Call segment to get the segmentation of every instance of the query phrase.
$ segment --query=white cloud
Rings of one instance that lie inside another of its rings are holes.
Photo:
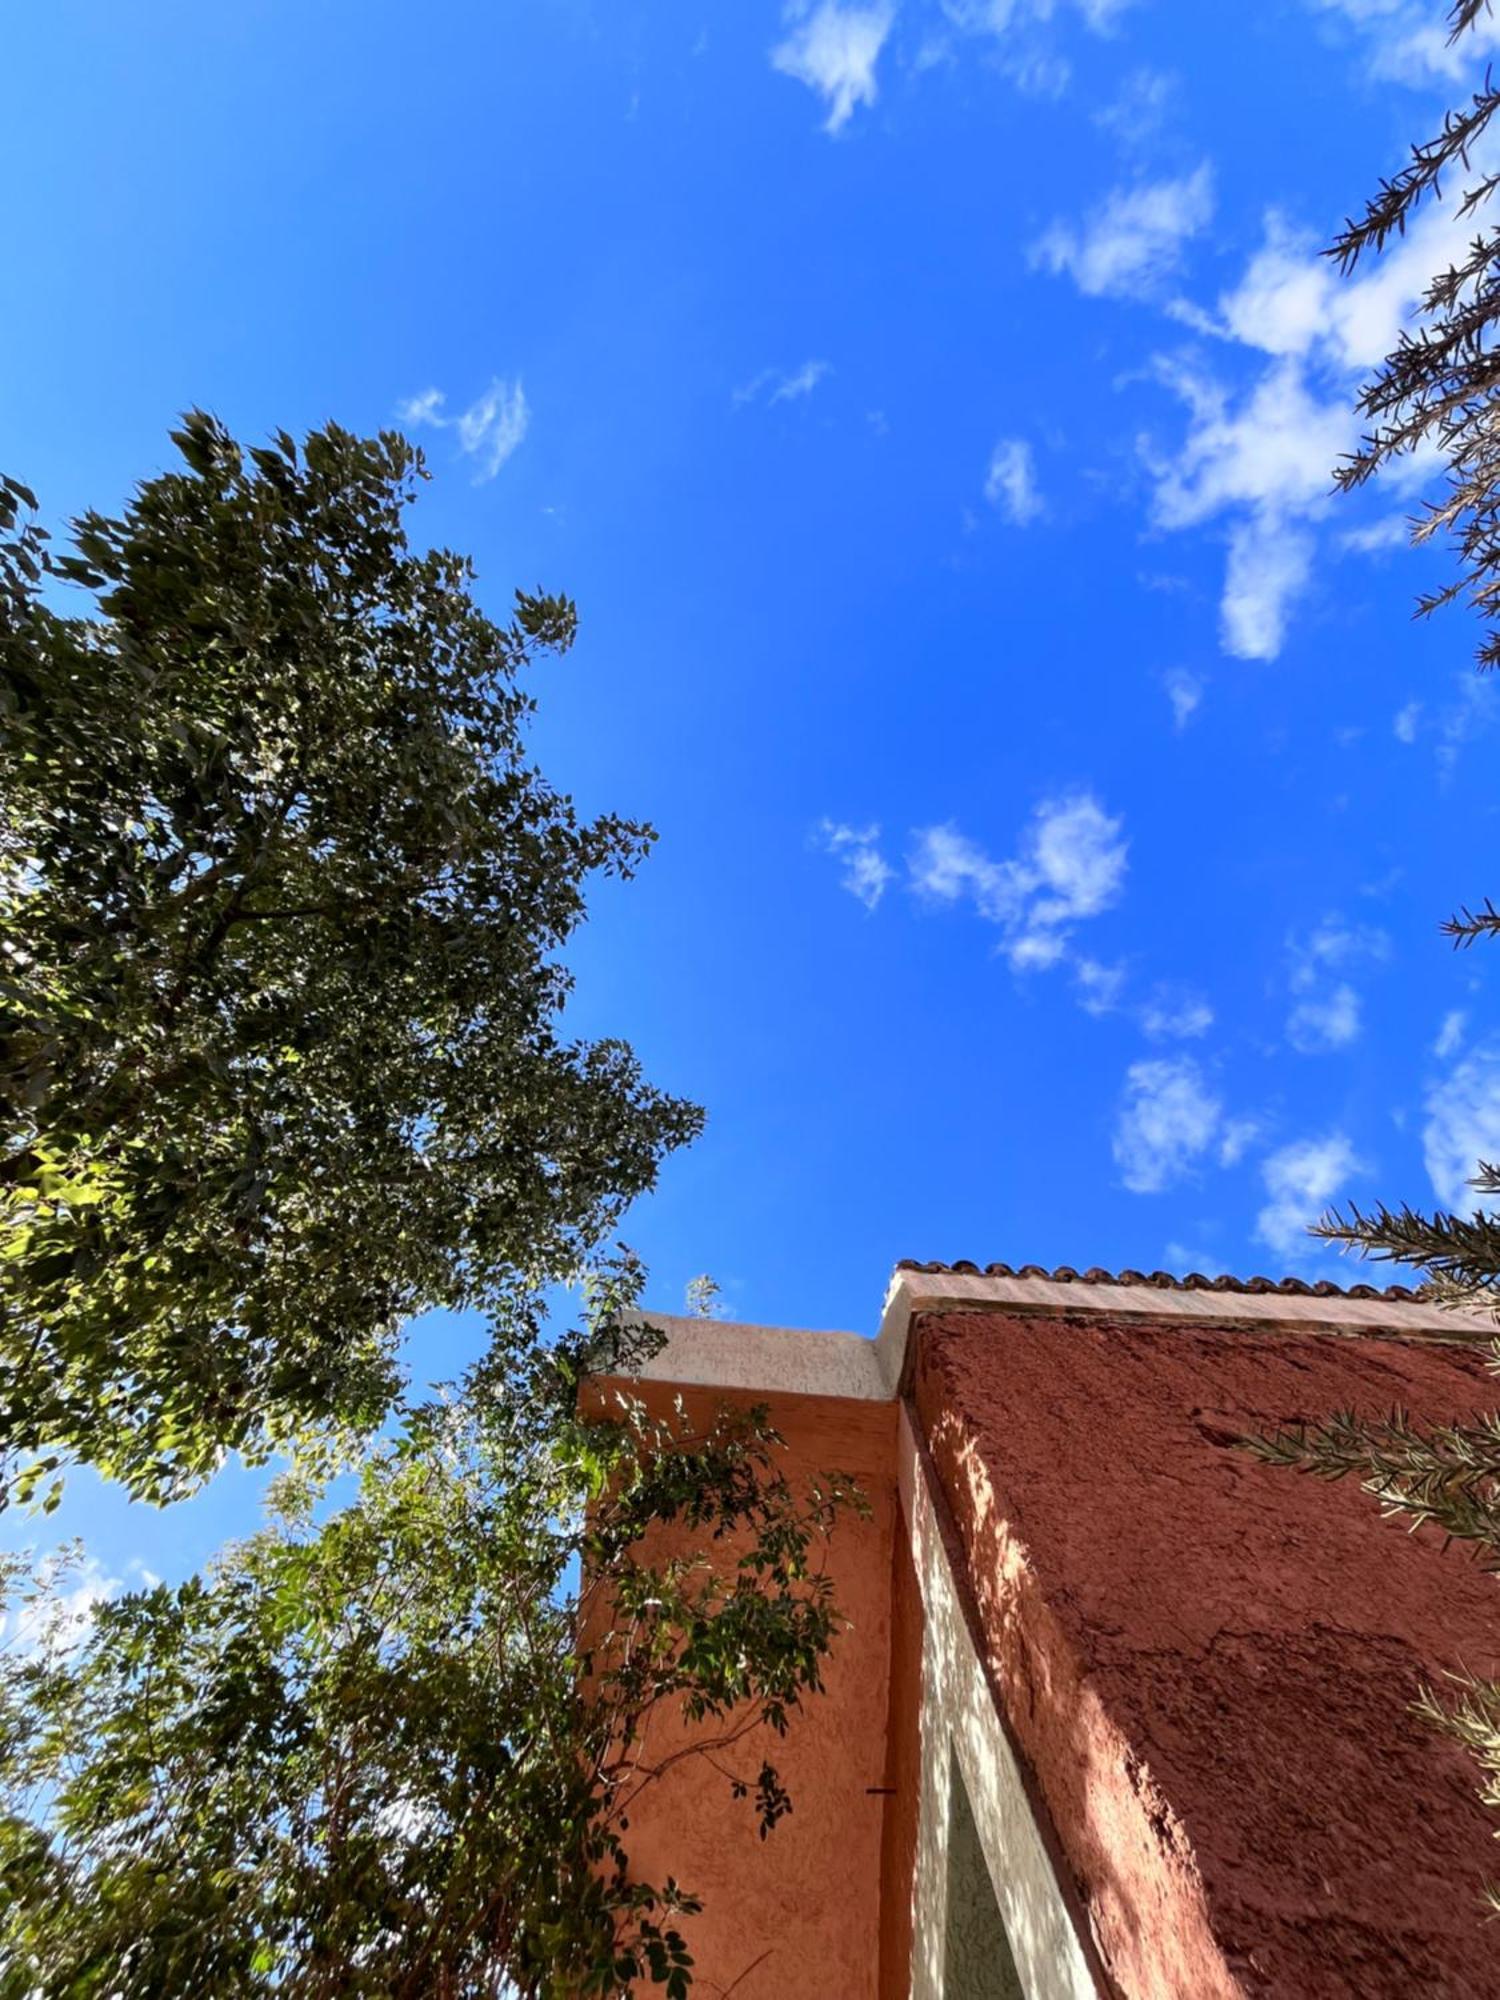
[[[786,39],[771,51],[771,62],[777,70],[807,85],[823,97],[829,108],[824,130],[838,132],[848,121],[857,105],[873,106],[877,99],[876,64],[895,17],[891,6],[840,6],[836,0],[823,0],[813,13],[796,25]]]
[[[1339,15],[1362,35],[1371,72],[1376,76],[1418,87],[1437,81],[1452,83],[1461,79],[1500,44],[1500,24],[1484,17],[1456,43],[1450,43],[1446,22],[1433,17],[1437,10],[1425,0],[1312,0],[1319,13]]]
[[[1347,979],[1333,977],[1356,963],[1382,963],[1390,957],[1390,936],[1376,927],[1351,924],[1336,915],[1325,918],[1307,937],[1288,939],[1289,985],[1296,998],[1285,1027],[1291,1046],[1304,1054],[1326,1053],[1350,1045],[1362,1031],[1361,996]]]
[[[483,395],[458,418],[459,449],[479,462],[475,479],[486,480],[494,477],[522,442],[529,427],[530,411],[520,380],[510,383],[497,378]]]
[[[1175,993],[1160,987],[1142,1007],[1140,1025],[1148,1036],[1156,1040],[1200,1038],[1211,1028],[1215,1018],[1211,1006],[1200,996],[1189,992]]]
[[[1339,545],[1342,549],[1361,554],[1377,554],[1409,545],[1411,536],[1411,520],[1406,514],[1396,514],[1362,527],[1344,532],[1339,537]]]
[[[1022,89],[1036,95],[1060,96],[1071,82],[1072,64],[1046,40],[1046,28],[1067,0],[942,0],[942,14],[956,33],[990,38],[1000,67]],[[1133,0],[1073,0],[1086,26],[1097,34],[1107,35]],[[922,54],[924,67],[952,57],[945,37],[930,38]]]
[[[1463,747],[1496,720],[1495,702],[1496,684],[1493,679],[1471,670],[1458,675],[1455,683],[1456,699],[1439,713],[1434,727],[1437,738],[1436,757],[1440,772],[1451,772]]]
[[[1117,1007],[1127,976],[1126,967],[1122,964],[1108,965],[1088,957],[1081,957],[1075,963],[1074,972],[1079,991],[1079,1003],[1085,1012],[1098,1016],[1109,1013]]]
[[[769,398],[771,404],[796,400],[810,394],[817,385],[831,372],[829,363],[822,360],[809,360],[793,373],[778,383]]]
[[[1079,226],[1057,221],[1032,247],[1031,262],[1056,274],[1069,272],[1081,292],[1089,296],[1141,297],[1152,294],[1180,267],[1183,244],[1210,221],[1214,204],[1211,168],[1206,161],[1188,176],[1111,190],[1100,207]]]
[[[1162,683],[1172,708],[1174,725],[1178,731],[1183,730],[1201,704],[1203,693],[1203,681],[1183,668],[1172,668],[1162,674]]]
[[[1182,530],[1229,515],[1229,556],[1221,613],[1224,650],[1240,658],[1274,658],[1282,645],[1288,609],[1308,582],[1313,544],[1304,524],[1327,510],[1333,464],[1354,439],[1354,421],[1343,403],[1319,403],[1296,364],[1276,364],[1239,400],[1193,363],[1160,357],[1157,375],[1188,407],[1188,429],[1177,452],[1165,455],[1143,439],[1142,454],[1155,479],[1153,510],[1158,526]]]
[[[748,383],[733,392],[733,401],[739,405],[763,399],[768,407],[805,398],[832,372],[831,364],[823,360],[810,359],[794,370],[785,371],[773,369],[763,370]]]
[[[414,425],[428,424],[441,425],[447,421],[441,413],[446,399],[444,392],[432,386],[410,398],[403,400],[397,407],[398,421]]]
[[[1002,511],[1006,519],[1014,525],[1025,525],[1039,516],[1045,508],[1037,487],[1032,449],[1026,440],[1010,438],[998,440],[991,454],[984,487],[985,500]]]
[[[1240,1117],[1227,1120],[1220,1134],[1218,1149],[1218,1163],[1225,1168],[1233,1167],[1260,1135],[1262,1122],[1252,1117]]]
[[[1351,924],[1339,916],[1326,916],[1306,938],[1288,938],[1288,951],[1292,957],[1292,989],[1306,993],[1324,966],[1351,966],[1363,960],[1383,965],[1390,956],[1390,935],[1375,924]]]
[[[1313,539],[1273,514],[1262,514],[1232,528],[1221,608],[1221,643],[1225,652],[1235,658],[1269,660],[1277,658],[1283,645],[1290,608],[1305,589],[1312,569]]]
[[[1319,1219],[1337,1199],[1348,1180],[1363,1170],[1346,1135],[1335,1132],[1324,1137],[1294,1142],[1273,1153],[1263,1162],[1262,1173],[1268,1199],[1257,1215],[1256,1234],[1277,1253],[1288,1260],[1309,1255],[1313,1247],[1306,1233],[1309,1224]]]
[[[1481,1162],[1500,1163],[1500,1049],[1491,1044],[1466,1056],[1428,1090],[1425,1105],[1428,1116],[1423,1131],[1424,1163],[1436,1197],[1446,1210],[1467,1214],[1494,1202],[1492,1197],[1484,1200],[1467,1184]]]
[[[841,885],[871,911],[877,907],[895,873],[879,851],[880,828],[878,824],[857,828],[825,818],[818,829],[817,839],[824,850],[843,861]]]
[[[1040,884],[1052,892],[1051,900],[1038,905],[1041,920],[1049,923],[1098,914],[1118,897],[1126,867],[1126,844],[1120,836],[1121,820],[1109,818],[1090,795],[1078,794],[1040,807],[1036,815],[1032,853]]]
[[[519,380],[511,382],[494,377],[487,390],[455,418],[444,414],[446,398],[442,391],[430,387],[398,405],[398,420],[415,427],[422,426],[456,430],[460,452],[476,461],[475,484],[491,480],[524,440],[530,423],[530,408]]]
[[[1404,705],[1393,720],[1393,732],[1399,741],[1408,745],[1415,742],[1418,730],[1422,705],[1420,701],[1413,700]]]
[[[1264,242],[1251,259],[1239,284],[1218,300],[1218,315],[1201,316],[1205,329],[1278,358],[1316,358],[1345,371],[1360,372],[1375,366],[1390,351],[1435,272],[1460,254],[1473,227],[1456,216],[1452,203],[1432,202],[1420,210],[1410,227],[1380,258],[1347,277],[1341,276],[1312,236],[1294,228],[1278,210],[1266,214]]]
[[[1090,793],[1077,793],[1044,802],[1037,810],[1017,858],[996,860],[951,824],[918,829],[909,861],[911,884],[920,893],[941,902],[971,901],[980,916],[1004,929],[1006,954],[1015,970],[1042,969],[1065,958],[1072,924],[1100,913],[1119,898],[1127,866],[1127,847],[1120,820],[1109,816]]]
[[[15,1654],[31,1654],[55,1650],[66,1654],[85,1638],[95,1608],[115,1595],[121,1588],[121,1579],[109,1575],[93,1556],[77,1556],[75,1546],[39,1563],[36,1576],[43,1589],[36,1601],[28,1602],[22,1595],[0,1610],[0,1647]]]
[[[1167,307],[1172,316],[1228,349],[1231,371],[1260,356],[1258,375],[1237,382],[1199,355],[1157,356],[1156,375],[1187,407],[1186,433],[1172,451],[1143,438],[1140,453],[1155,481],[1153,508],[1156,525],[1173,531],[1220,525],[1230,549],[1220,618],[1223,649],[1240,658],[1273,659],[1283,647],[1291,611],[1313,582],[1318,534],[1332,504],[1334,468],[1359,444],[1360,425],[1353,408],[1356,385],[1392,350],[1403,327],[1414,325],[1429,280],[1458,254],[1471,227],[1457,219],[1453,200],[1424,207],[1405,236],[1350,277],[1340,277],[1313,240],[1273,211],[1266,216],[1264,237],[1236,285],[1221,294],[1212,312],[1178,299]],[[1439,452],[1431,446],[1386,471],[1382,484],[1403,496],[1418,492],[1442,469]],[[1337,542],[1346,550],[1371,554],[1404,538],[1406,526],[1387,517],[1341,530]]]
[[[1161,125],[1166,108],[1175,86],[1175,80],[1169,74],[1143,66],[1129,73],[1112,102],[1094,114],[1094,122],[1113,136],[1125,148],[1138,148],[1154,137]]]
[[[1287,1035],[1292,1047],[1303,1053],[1323,1053],[1347,1046],[1357,1038],[1361,1030],[1361,1004],[1359,994],[1348,983],[1341,983],[1326,994],[1301,1000],[1294,1005],[1287,1019]]]
[[[1127,1069],[1124,1094],[1113,1140],[1113,1153],[1126,1189],[1138,1193],[1156,1193],[1183,1176],[1207,1152],[1220,1128],[1223,1108],[1194,1059],[1183,1057],[1140,1060]]]
[[[1433,1054],[1441,1061],[1456,1053],[1462,1042],[1467,1016],[1465,1010],[1452,1010],[1445,1015],[1433,1047]]]

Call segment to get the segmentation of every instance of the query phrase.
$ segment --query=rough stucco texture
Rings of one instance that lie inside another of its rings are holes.
[[[1500,1860],[1468,1757],[1409,1713],[1418,1685],[1458,1666],[1499,1672],[1500,1595],[1466,1555],[1383,1520],[1367,1495],[1262,1466],[1234,1447],[1235,1436],[1348,1407],[1379,1417],[1398,1404],[1433,1419],[1492,1408],[1500,1393],[1477,1356],[1448,1348],[1302,1332],[1203,1332],[1176,1325],[964,1311],[922,1318],[912,1396],[967,1555],[993,1681],[1042,1790],[1112,1980],[1129,2000],[1277,1994],[1287,2000],[1500,1994],[1500,1946],[1478,1903]]]
[[[826,1697],[808,1702],[783,1738],[755,1735],[739,1746],[730,1761],[753,1778],[763,1754],[775,1764],[792,1796],[793,1811],[761,1842],[750,1803],[733,1801],[724,1771],[702,1759],[682,1760],[639,1796],[626,1842],[635,1878],[657,1883],[670,1873],[704,1902],[703,1912],[681,1924],[695,1958],[694,1993],[750,2000],[874,2000],[877,1993],[891,1612],[890,1599],[895,1519],[895,1405],[779,1393],[771,1400],[773,1421],[787,1443],[781,1467],[796,1486],[815,1474],[836,1470],[856,1476],[871,1506],[868,1519],[845,1513],[826,1546],[826,1563],[847,1628],[835,1643],[825,1670]],[[633,1382],[628,1390],[664,1415],[679,1396],[690,1422],[706,1426],[719,1408],[767,1401],[745,1393]],[[662,1715],[654,1726],[647,1754],[663,1759],[692,1741],[692,1732],[676,1718]],[[710,1544],[715,1561],[725,1560],[726,1545]],[[595,1392],[604,1410],[612,1383]]]

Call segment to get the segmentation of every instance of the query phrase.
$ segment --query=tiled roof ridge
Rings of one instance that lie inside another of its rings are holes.
[[[901,1259],[895,1269],[924,1275],[958,1275],[1041,1280],[1066,1284],[1137,1286],[1168,1290],[1206,1291],[1237,1294],[1271,1294],[1358,1299],[1381,1299],[1392,1302],[1425,1302],[1429,1295],[1425,1289],[1394,1285],[1384,1288],[1361,1283],[1346,1288],[1328,1280],[1312,1281],[1291,1277],[1275,1280],[1260,1275],[1242,1279],[1227,1274],[1211,1277],[1197,1271],[1179,1275],[1160,1270],[1149,1273],[1128,1269],[1115,1273],[1096,1266],[1081,1272],[1070,1266],[1049,1268],[1034,1264],[1015,1267],[1000,1261],[982,1265],[967,1259],[950,1262]]]

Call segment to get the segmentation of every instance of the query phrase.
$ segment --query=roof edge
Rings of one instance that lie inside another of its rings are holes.
[[[1211,1277],[1197,1271],[1181,1275],[1159,1270],[1147,1274],[1130,1268],[1115,1274],[1097,1266],[1081,1272],[1068,1265],[1050,1268],[1035,1264],[1016,1267],[997,1261],[982,1266],[968,1259],[949,1262],[900,1259],[895,1268],[896,1273],[939,1274],[1027,1279],[1086,1285],[1149,1287],[1154,1289],[1370,1299],[1415,1302],[1427,1301],[1426,1289],[1394,1285],[1384,1288],[1362,1284],[1344,1287],[1327,1280],[1310,1280],[1289,1276],[1277,1280],[1258,1275],[1243,1279],[1227,1274]]]
[[[987,1310],[1016,1315],[1106,1315],[1113,1319],[1167,1321],[1198,1329],[1302,1331],[1475,1344],[1500,1332],[1487,1315],[1445,1308],[1406,1289],[1311,1285],[1303,1281],[1176,1279],[1165,1273],[1048,1271],[1038,1266],[919,1264],[907,1260],[895,1267],[876,1339],[854,1332],[768,1326],[643,1311],[637,1318],[666,1334],[662,1349],[642,1363],[632,1379],[776,1395],[807,1395],[859,1401],[890,1401],[899,1394],[913,1322],[924,1312]]]
[[[882,1372],[890,1379],[900,1380],[911,1321],[924,1310],[985,1309],[1052,1315],[1098,1313],[1117,1318],[1171,1320],[1208,1329],[1217,1326],[1238,1330],[1255,1326],[1473,1343],[1500,1333],[1494,1321],[1481,1312],[1445,1307],[1404,1287],[1344,1289],[1296,1280],[1178,1280],[1167,1274],[1089,1272],[1082,1276],[1065,1266],[1050,1272],[1041,1267],[918,1264],[905,1260],[893,1273],[877,1345],[883,1350]]]

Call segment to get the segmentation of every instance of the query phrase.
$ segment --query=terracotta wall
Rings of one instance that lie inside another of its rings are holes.
[[[1099,1313],[1060,1317],[969,1311],[928,1315],[916,1326],[915,1407],[962,1537],[990,1660],[1014,1733],[1037,1775],[1111,1977],[1129,2000],[1202,2000],[1246,1994],[1339,2000],[1500,1995],[1500,1942],[1479,1911],[1480,1884],[1500,1871],[1492,1821],[1477,1802],[1471,1762],[1409,1712],[1418,1684],[1462,1663],[1482,1674],[1500,1670],[1500,1587],[1463,1555],[1385,1521],[1355,1485],[1329,1486],[1259,1465],[1233,1446],[1235,1435],[1350,1406],[1378,1416],[1398,1402],[1435,1418],[1494,1406],[1497,1386],[1476,1355],[1427,1345],[1312,1333],[1205,1331],[1178,1323],[1113,1325]]]
[[[912,1556],[910,1525],[898,1509],[891,1578],[892,1634],[884,1780],[886,1789],[882,1838],[878,1992],[881,2000],[908,2000],[912,1951],[912,1894],[921,1790],[921,1698],[923,1613],[918,1580]]]
[[[684,1925],[695,1957],[695,1991],[710,2000],[731,1990],[742,2000],[876,2000],[879,1974],[882,1849],[891,1775],[886,1746],[894,1537],[896,1408],[890,1403],[603,1382],[597,1394],[621,1385],[664,1411],[679,1393],[693,1421],[706,1424],[719,1406],[771,1401],[774,1421],[787,1440],[786,1470],[793,1479],[833,1468],[857,1476],[872,1505],[868,1521],[845,1516],[829,1544],[828,1563],[840,1608],[850,1623],[827,1664],[827,1697],[808,1704],[783,1741],[767,1736],[768,1753],[790,1789],[794,1810],[761,1842],[750,1803],[732,1801],[725,1778],[700,1760],[684,1760],[640,1798],[627,1840],[634,1873],[651,1881],[670,1873],[705,1901],[703,1914]],[[653,1746],[664,1753],[688,1738],[679,1726],[664,1725]],[[753,1741],[740,1759],[754,1774],[759,1753]]]

